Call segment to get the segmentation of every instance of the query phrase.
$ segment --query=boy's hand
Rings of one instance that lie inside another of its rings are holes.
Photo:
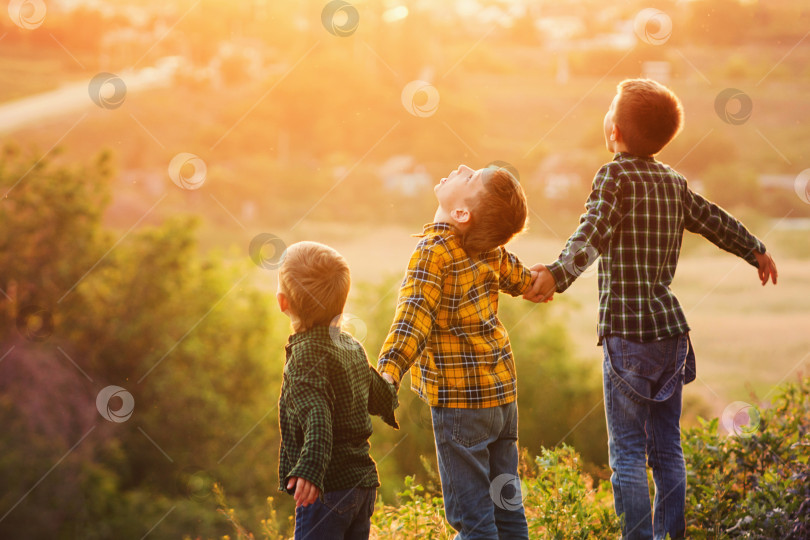
[[[314,484],[303,478],[297,477],[290,477],[287,484],[287,490],[294,490],[294,498],[296,502],[296,509],[300,506],[305,507],[315,502],[315,500],[320,496],[320,491]]]
[[[382,376],[382,378],[387,382],[395,386],[396,386],[396,384],[392,376],[388,373],[384,373],[380,375]]]
[[[775,263],[769,252],[762,253],[754,252],[758,265],[758,271],[759,277],[763,286],[767,284],[769,277],[776,286],[778,274]]]
[[[537,264],[531,267],[533,278],[532,287],[523,296],[524,299],[537,303],[551,301],[556,290],[556,283],[553,276],[543,264]]]
[[[539,286],[538,279],[540,272],[536,270],[531,270],[531,282],[532,288],[522,297],[527,300],[528,300],[534,289],[534,287]],[[543,298],[538,296],[537,299],[531,301],[538,303],[542,301],[543,303],[547,303],[553,300],[553,293],[547,298]],[[535,265],[535,267],[542,266],[540,265]]]

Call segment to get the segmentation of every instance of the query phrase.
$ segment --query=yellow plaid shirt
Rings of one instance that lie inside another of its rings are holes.
[[[431,406],[458,408],[486,408],[505,404],[516,400],[516,369],[507,332],[497,316],[499,290],[514,296],[522,295],[531,285],[531,273],[515,255],[501,247],[482,254],[474,259],[467,256],[451,226],[445,223],[432,223],[425,226],[422,238],[411,257],[400,291],[394,320],[380,355],[378,366],[379,372],[390,374],[398,384],[406,371],[410,369],[413,390]]]

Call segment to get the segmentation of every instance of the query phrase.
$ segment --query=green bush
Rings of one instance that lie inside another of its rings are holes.
[[[729,436],[718,433],[718,419],[700,420],[701,426],[684,431],[683,437],[688,477],[687,502],[687,523],[691,538],[780,538],[797,539],[810,537],[810,438],[810,376],[781,387],[769,407],[760,411],[758,425],[755,420],[740,436]]]
[[[522,495],[531,538],[576,539],[616,537],[620,532],[619,521],[613,513],[610,489],[608,482],[602,482],[595,486],[592,478],[581,471],[581,459],[571,446],[563,445],[557,449],[543,449],[541,455],[531,460],[525,452],[521,459]],[[417,483],[413,476],[406,476],[404,490],[397,495],[398,505],[385,505],[379,497],[372,521],[372,538],[412,538],[423,536],[432,540],[449,540],[455,536],[455,532],[445,519],[443,500],[436,492],[435,485],[423,486]],[[242,526],[234,511],[217,488],[219,511],[228,518],[240,540],[253,540],[254,536]],[[277,540],[279,529],[267,527],[274,519],[262,520],[265,529],[260,536],[263,540]],[[436,476],[428,471],[430,477]]]
[[[684,430],[683,443],[688,475],[687,500],[687,537],[719,539],[736,538],[772,538],[801,539],[810,537],[810,448],[810,376],[781,386],[769,407],[761,411],[742,435],[727,435],[718,431],[719,420],[699,420],[700,427]],[[569,446],[563,445],[554,449],[545,449],[531,461],[525,452],[521,461],[522,492],[531,537],[547,539],[598,538],[618,537],[621,523],[613,512],[612,493],[608,481],[596,482],[583,472],[579,455]],[[425,487],[416,482],[413,476],[406,477],[404,490],[398,494],[396,505],[386,505],[379,499],[372,520],[372,538],[413,538],[419,536],[440,540],[452,538],[455,533],[445,520],[443,504],[427,460],[422,460],[432,481]],[[224,499],[219,497],[220,510],[234,526],[240,539],[252,539],[253,535],[244,529]],[[260,538],[277,540],[278,528]]]
[[[571,446],[563,445],[556,449],[542,449],[541,455],[531,460],[525,452],[521,461],[521,478],[523,501],[531,538],[575,539],[616,537],[620,531],[619,522],[613,512],[610,488],[608,482],[602,482],[595,486],[593,479],[582,471],[580,458]],[[439,539],[447,539],[455,537],[455,532],[445,521],[442,497],[424,493],[426,489],[415,483],[413,477],[407,477],[406,488],[399,496],[400,504],[396,506],[379,506],[372,519],[372,528],[379,538],[412,538],[418,535]]]

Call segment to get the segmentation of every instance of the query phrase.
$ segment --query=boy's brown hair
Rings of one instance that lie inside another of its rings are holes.
[[[677,135],[683,124],[683,109],[680,100],[669,88],[655,81],[647,79],[626,79],[618,85],[618,99],[614,113],[614,122],[619,128],[622,138],[630,153],[643,157],[651,156],[657,153]]]
[[[466,252],[471,256],[503,246],[517,234],[525,230],[528,213],[528,206],[525,194],[519,183],[507,169],[500,167],[489,167],[481,171],[484,189],[470,205],[470,226],[462,237],[462,245]]]
[[[280,290],[287,298],[290,308],[299,324],[294,328],[296,332],[302,332],[320,325],[329,325],[343,312],[351,283],[349,266],[343,256],[331,247],[315,242],[304,241],[288,246],[279,270],[279,280]]]

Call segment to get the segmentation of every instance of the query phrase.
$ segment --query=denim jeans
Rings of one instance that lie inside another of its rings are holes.
[[[603,382],[608,433],[609,457],[616,515],[624,515],[623,538],[627,540],[644,539],[683,538],[685,531],[684,509],[685,505],[686,473],[680,438],[680,423],[684,377],[687,362],[693,365],[694,357],[687,334],[655,342],[640,343],[613,336],[606,337],[603,342]],[[655,487],[654,512],[651,511],[646,465],[651,466]]]
[[[352,489],[326,492],[313,503],[305,507],[297,507],[295,514],[295,529],[294,536],[295,540],[368,540],[370,531],[370,518],[373,513],[376,499],[376,488],[354,488]]]
[[[502,406],[479,409],[431,407],[438,462],[447,520],[457,532],[456,540],[489,539],[529,539],[518,472],[517,426],[517,403],[513,402]]]

